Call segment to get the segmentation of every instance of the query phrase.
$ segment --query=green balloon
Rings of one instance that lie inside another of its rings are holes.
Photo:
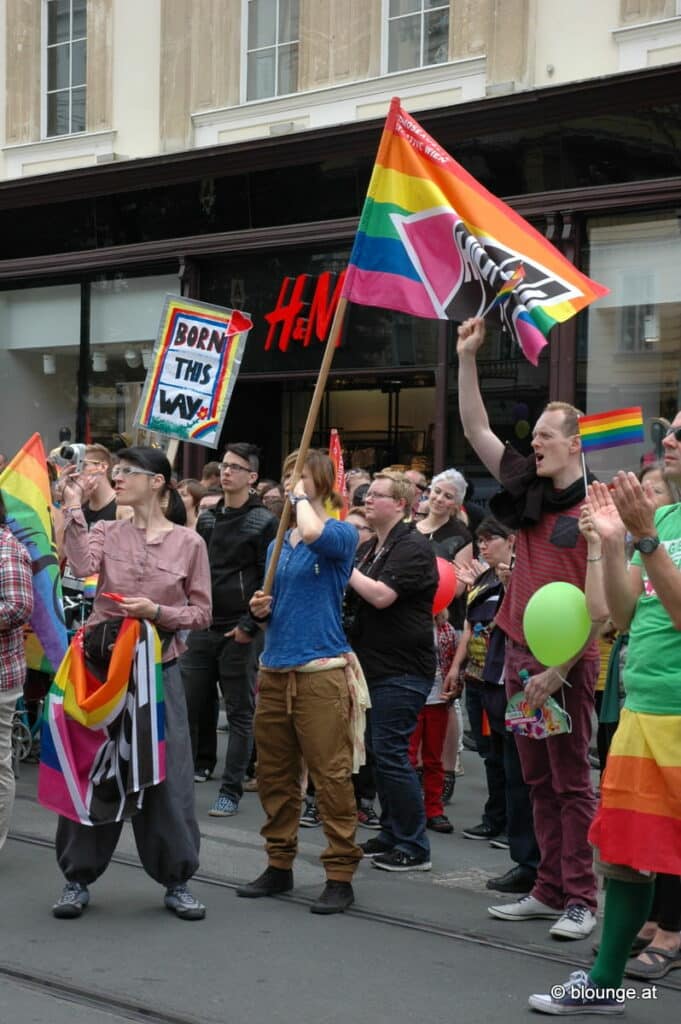
[[[523,617],[523,628],[527,645],[537,661],[548,667],[555,667],[567,661],[579,652],[588,639],[591,627],[591,620],[587,609],[585,596],[579,588],[567,582],[553,582],[542,587],[534,593],[528,602]]]

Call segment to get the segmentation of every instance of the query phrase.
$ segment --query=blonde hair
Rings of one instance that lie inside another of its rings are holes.
[[[579,434],[579,429],[578,418],[584,414],[576,407],[566,402],[558,401],[551,401],[544,408],[543,412],[562,412],[564,416],[562,427],[562,432],[568,437]]]
[[[408,509],[415,499],[416,493],[416,488],[412,481],[407,478],[403,472],[385,469],[378,472],[373,475],[374,480],[384,479],[390,481],[391,485],[391,497],[395,500],[405,502]]]

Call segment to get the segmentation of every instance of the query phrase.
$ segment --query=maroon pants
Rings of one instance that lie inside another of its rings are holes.
[[[568,673],[569,688],[565,686],[553,697],[565,707],[572,720],[572,732],[539,740],[517,736],[516,740],[524,778],[530,789],[535,832],[540,852],[540,862],[532,895],[545,904],[560,910],[572,904],[585,905],[594,912],[596,908],[596,882],[593,867],[593,853],[586,837],[596,809],[588,758],[594,706],[594,689],[598,671],[598,661],[581,659]],[[507,696],[511,697],[522,688],[518,674],[523,668],[535,675],[544,670],[527,649],[507,640],[505,675]]]
[[[412,766],[417,767],[419,762],[419,749],[421,756],[421,763],[423,767],[423,787],[426,818],[438,817],[444,813],[442,799],[444,776],[442,753],[449,720],[449,703],[424,705],[419,714],[416,726],[410,740],[409,757]]]

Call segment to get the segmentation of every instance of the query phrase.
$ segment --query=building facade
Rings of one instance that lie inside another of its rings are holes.
[[[536,370],[501,336],[491,336],[481,359],[482,385],[495,429],[521,447],[528,444],[529,424],[549,397],[572,400],[589,413],[639,403],[650,426],[679,407],[681,328],[681,2],[677,0],[571,0],[361,0],[1,0],[0,73],[5,95],[0,110],[0,398],[5,415],[0,449],[13,451],[37,428],[51,448],[61,428],[105,442],[129,432],[166,293],[181,293],[250,312],[255,324],[227,418],[225,437],[253,438],[265,448],[268,474],[300,436],[337,282],[347,261],[390,97],[396,95],[434,137],[487,188],[510,203],[584,271],[610,288],[610,295],[554,331]],[[318,423],[316,441],[325,445],[330,427],[338,427],[351,463],[372,467],[388,463],[436,468],[452,463],[475,475],[479,468],[458,426],[453,325],[351,306]],[[211,453],[184,445],[184,469],[191,470]],[[653,442],[626,451],[631,466]],[[595,456],[595,469],[613,468],[612,456]]]

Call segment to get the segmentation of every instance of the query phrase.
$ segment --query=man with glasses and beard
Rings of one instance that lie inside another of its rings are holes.
[[[370,691],[372,706],[368,717],[367,740],[375,761],[376,787],[381,807],[381,832],[361,847],[376,868],[389,871],[431,870],[424,803],[419,781],[408,757],[409,741],[419,714],[431,690],[436,671],[432,606],[439,579],[432,544],[404,519],[413,497],[413,484],[401,472],[383,471],[374,476],[366,496],[365,517],[377,536],[360,546],[349,584],[354,592],[349,638],[363,668]]]
[[[207,544],[212,583],[213,621],[210,629],[193,632],[189,637],[188,648],[180,661],[187,702],[193,753],[196,759],[200,717],[207,705],[214,705],[216,679],[223,695],[229,728],[227,752],[219,794],[209,811],[210,816],[224,817],[236,814],[243,791],[242,785],[252,751],[257,646],[252,642],[261,633],[249,611],[249,601],[255,591],[262,586],[267,548],[277,531],[277,519],[266,509],[252,490],[257,480],[259,466],[258,449],[249,443],[234,443],[227,446],[221,465],[221,481],[223,496],[214,507],[201,513],[196,528]],[[204,768],[205,778],[210,776],[211,768]]]

